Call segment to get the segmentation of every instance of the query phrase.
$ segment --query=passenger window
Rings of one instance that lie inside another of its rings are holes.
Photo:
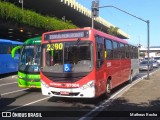
[[[130,58],[130,52],[129,45],[125,45],[126,51],[126,58]]]
[[[107,59],[113,59],[113,52],[112,41],[110,40],[105,39],[105,46],[107,54]]]
[[[11,54],[11,47],[9,46],[8,45],[7,54]]]
[[[122,43],[120,43],[120,52],[121,58],[125,58],[125,54],[126,56],[125,51],[126,53],[125,49],[125,45]]]
[[[104,62],[104,41],[102,37],[96,36],[96,52],[97,50],[96,55],[96,59],[97,57],[96,64],[97,68],[100,68],[101,66]]]
[[[119,59],[120,58],[119,49],[119,44],[118,46],[119,43],[114,41],[113,44],[113,58],[115,59]]]

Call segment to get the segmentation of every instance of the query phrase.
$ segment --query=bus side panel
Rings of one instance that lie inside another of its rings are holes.
[[[0,74],[8,73],[12,72],[16,72],[18,69],[18,62],[19,58],[18,60],[19,56],[20,55],[16,55],[16,57],[14,58],[11,57],[11,54],[1,54],[0,57],[1,58],[0,61],[0,65],[1,69],[0,70]]]
[[[97,85],[96,90],[96,96],[98,96],[104,93],[106,89],[106,72],[107,74],[106,70],[106,66],[105,61],[104,63],[100,68],[96,70],[96,87]]]
[[[107,60],[107,73],[109,73],[108,76],[111,76],[111,80],[112,88],[116,87],[121,79],[121,73],[120,75],[121,69],[120,64],[120,60]]]
[[[107,60],[107,76],[111,76],[112,89],[113,88],[114,88],[119,85],[123,83],[128,80],[130,73],[131,65],[131,61],[129,59],[125,59],[123,60],[117,59],[119,60]]]
[[[131,69],[130,71],[131,67],[131,60],[127,59],[123,59],[122,61],[121,59],[121,75],[122,79],[120,83],[120,84],[124,82],[128,81],[129,75],[130,77],[130,73]]]

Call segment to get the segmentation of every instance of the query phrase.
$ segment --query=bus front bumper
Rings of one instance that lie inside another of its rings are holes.
[[[48,96],[64,97],[75,98],[92,98],[96,97],[95,94],[95,89],[94,80],[91,81],[81,87],[77,88],[57,88],[48,86],[45,82],[41,81],[41,84],[42,94]]]

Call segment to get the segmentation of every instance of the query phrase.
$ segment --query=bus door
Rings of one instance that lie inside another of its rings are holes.
[[[102,37],[96,36],[96,83],[97,81],[96,85],[98,85],[95,87],[99,88],[97,90],[98,94],[101,94],[105,89],[105,73],[106,75],[105,71],[106,67],[105,69],[104,58],[104,41]]]
[[[120,55],[121,59],[121,63],[120,61],[121,65],[120,67],[121,71],[121,80],[119,84],[123,83],[124,81],[128,80],[129,76],[128,76],[130,73],[130,68],[129,70],[130,66],[130,60],[126,59],[126,51],[125,44],[121,43],[120,44],[120,49],[119,47],[120,51],[120,53],[121,57]]]

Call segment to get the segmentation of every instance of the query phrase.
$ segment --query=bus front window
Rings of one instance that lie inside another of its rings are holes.
[[[43,57],[43,61],[45,61],[43,68],[43,72],[63,73],[67,72],[70,73],[86,72],[90,72],[93,68],[93,57],[92,52],[93,46],[91,42],[87,41],[81,41],[79,42],[72,42],[56,43],[52,43],[44,45],[43,50],[44,52]]]
[[[38,68],[40,65],[40,45],[32,45],[28,46],[24,46],[22,50],[19,64],[19,69],[20,71],[29,72],[39,72],[39,68]]]

